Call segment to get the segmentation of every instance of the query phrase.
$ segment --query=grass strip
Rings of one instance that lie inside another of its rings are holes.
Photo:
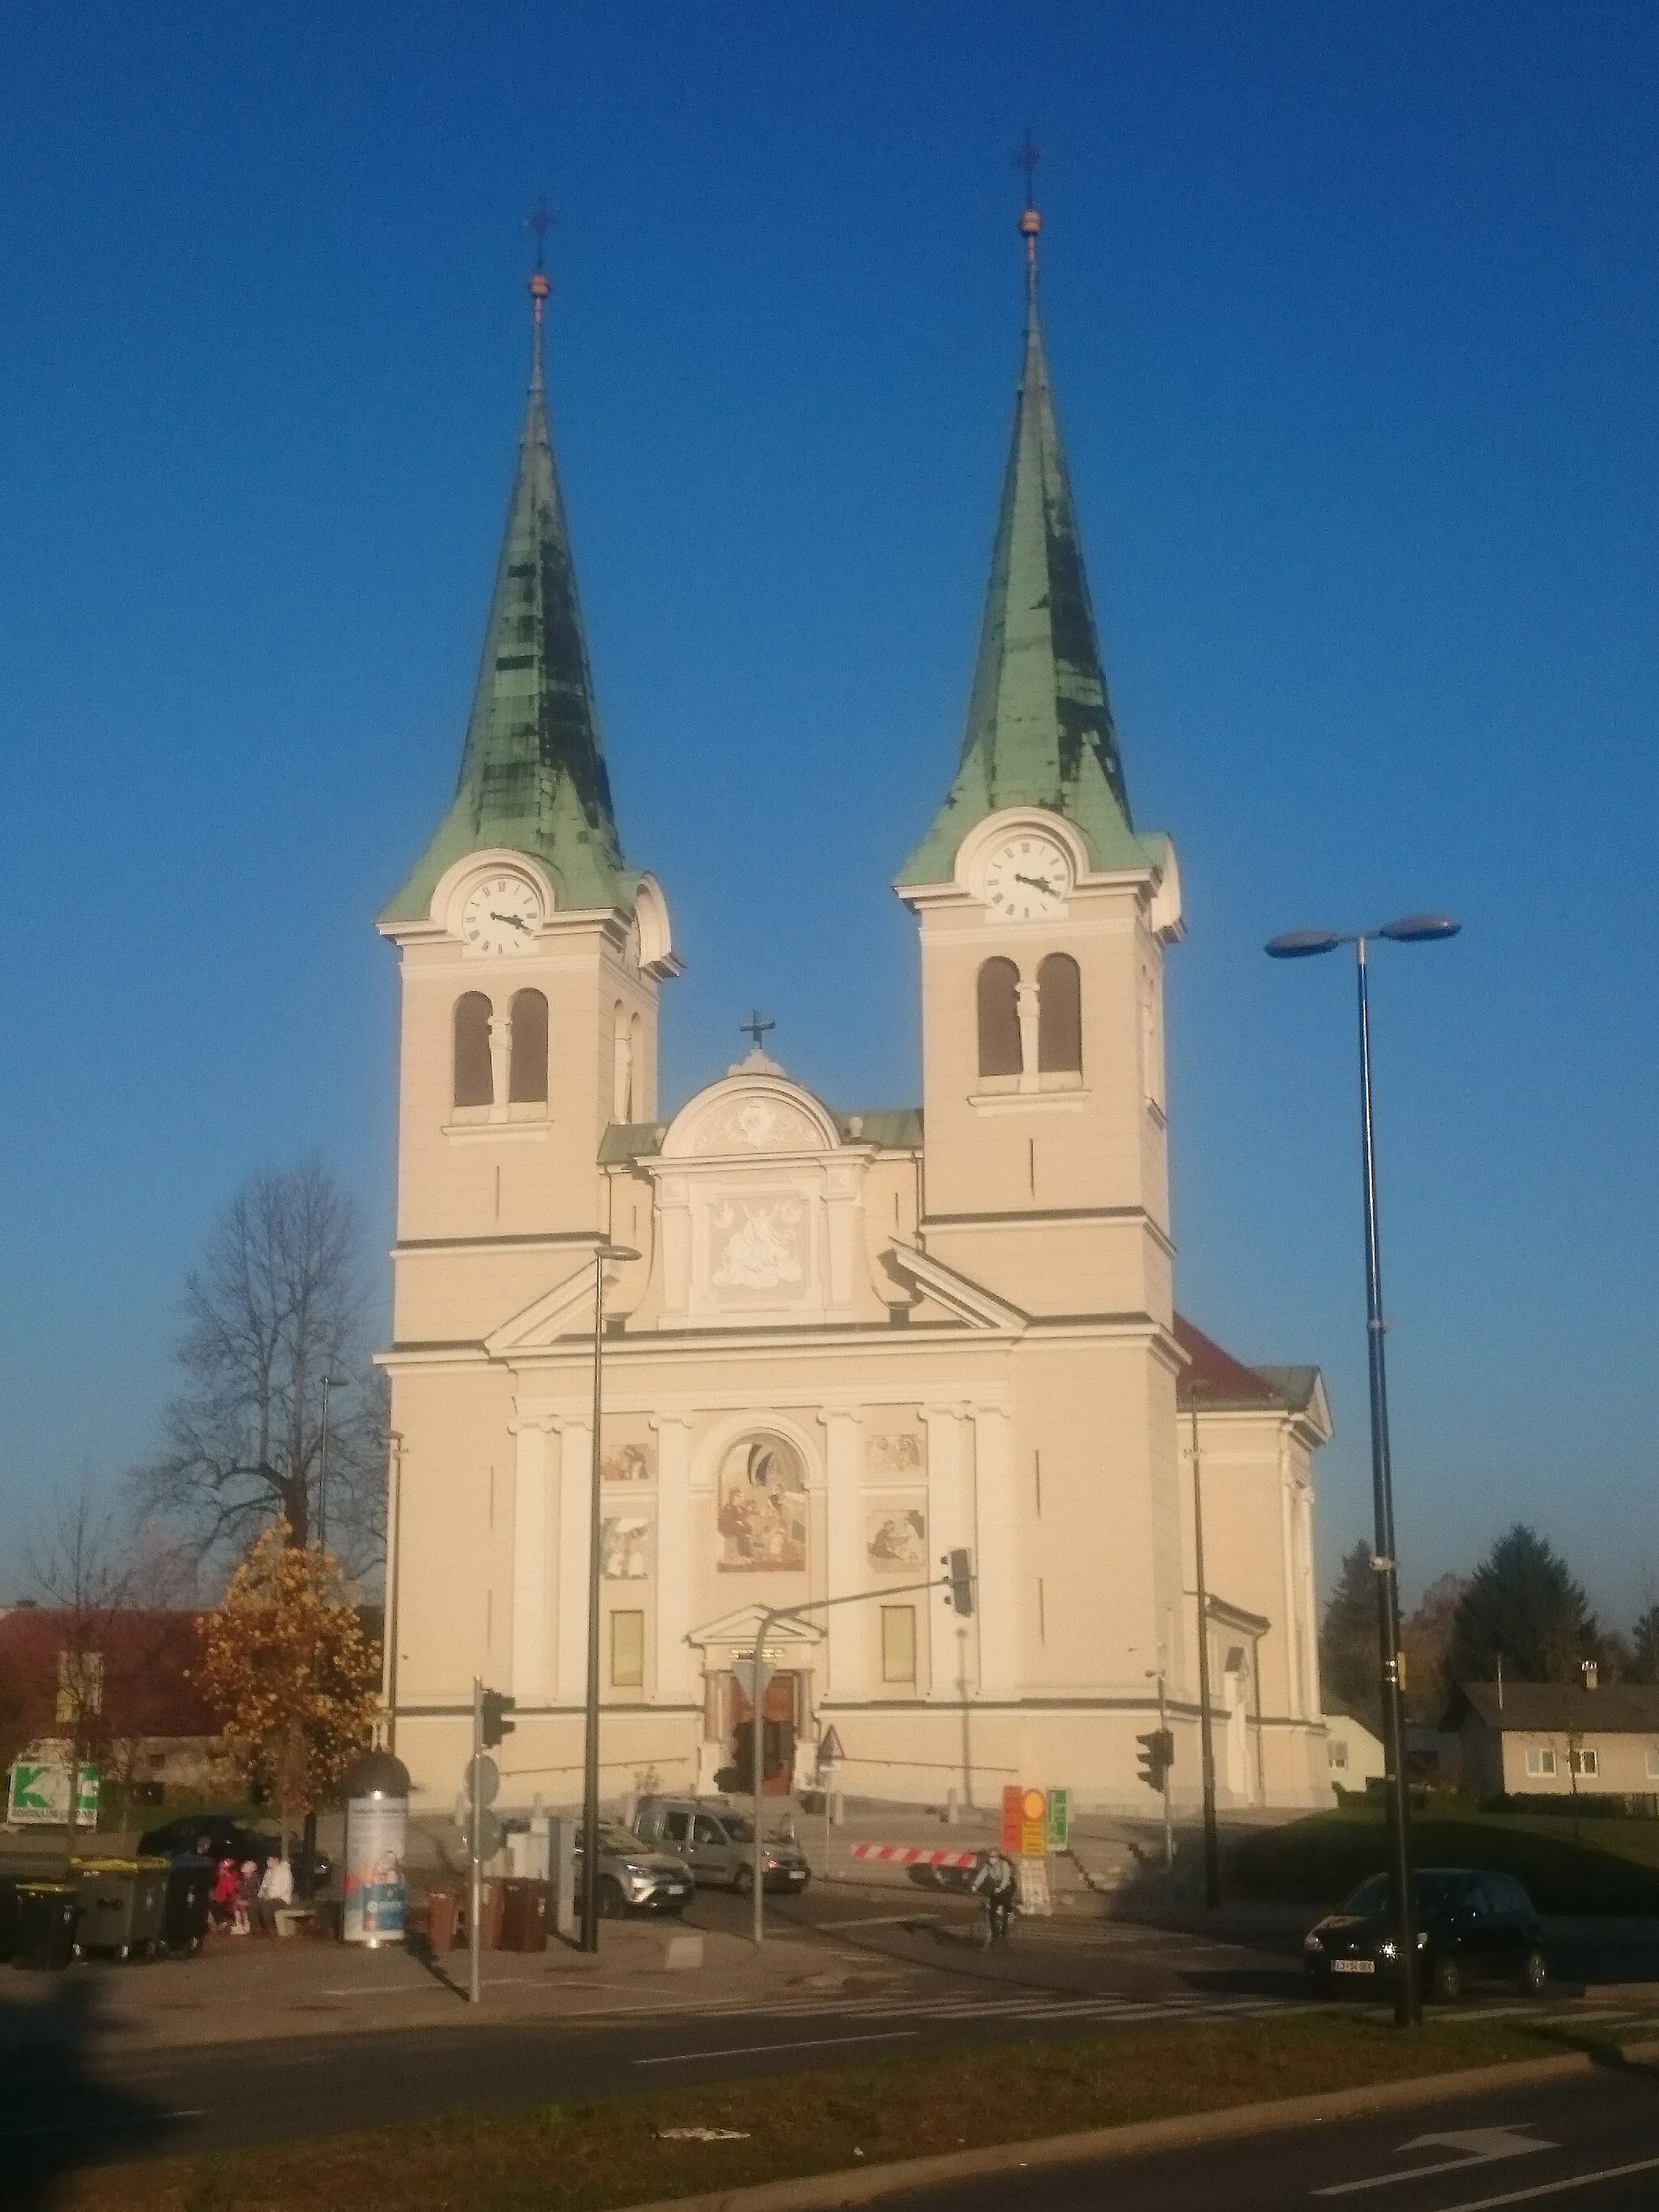
[[[994,2045],[858,2066],[508,2111],[464,2111],[416,2123],[292,2143],[124,2166],[62,2177],[36,2200],[58,2212],[595,2212],[696,2192],[1309,2094],[1419,2077],[1583,2048],[1584,2039],[1516,2021],[1433,2024],[1405,2034],[1375,2015],[1333,2011],[1284,2021],[1249,2019]],[[663,2141],[663,2130],[695,2127],[747,2130],[743,2140]]]

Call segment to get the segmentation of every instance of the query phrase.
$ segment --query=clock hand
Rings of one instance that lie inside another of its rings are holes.
[[[523,932],[528,928],[528,925],[520,916],[502,914],[491,910],[490,919],[509,925]]]
[[[1057,896],[1056,888],[1049,879],[1035,878],[1015,872],[1014,880],[1052,896]]]

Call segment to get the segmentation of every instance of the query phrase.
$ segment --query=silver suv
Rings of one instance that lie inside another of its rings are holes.
[[[682,1857],[647,1843],[637,1833],[605,1821],[599,1828],[598,1911],[601,1917],[618,1917],[633,1910],[680,1914],[691,1901],[695,1887],[692,1874]],[[575,1882],[579,1903],[585,1890],[582,1836],[578,1830],[575,1851]]]
[[[641,1800],[635,1820],[635,1832],[647,1842],[678,1854],[688,1863],[698,1886],[725,1885],[744,1895],[752,1889],[754,1831],[750,1816],[720,1801],[653,1797]],[[796,1843],[775,1833],[765,1838],[763,1848],[763,1883],[767,1891],[803,1892],[811,1878],[810,1864]]]

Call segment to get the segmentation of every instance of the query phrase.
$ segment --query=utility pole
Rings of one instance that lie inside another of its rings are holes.
[[[1162,1795],[1164,1856],[1166,1869],[1173,1880],[1174,1847],[1170,1767],[1166,1765],[1164,1770]],[[1169,1737],[1164,1674],[1160,1668],[1158,1677],[1159,1733],[1167,1741]]]
[[[482,1825],[483,1817],[483,1686],[480,1678],[473,1678],[472,1746],[471,1779],[469,1947],[470,1950],[469,1999],[476,2006],[481,2000]]]
[[[1206,1905],[1210,1910],[1219,1908],[1221,1895],[1209,1656],[1207,1596],[1204,1557],[1202,1505],[1197,1394],[1197,1382],[1192,1384],[1191,1417],[1199,1671],[1200,1705],[1200,1738]]]

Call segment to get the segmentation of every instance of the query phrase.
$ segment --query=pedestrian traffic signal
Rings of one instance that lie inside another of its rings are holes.
[[[1175,1749],[1173,1733],[1165,1728],[1138,1735],[1137,1741],[1142,1747],[1138,1771],[1139,1778],[1155,1791],[1161,1793],[1164,1788],[1168,1773],[1174,1762]]]
[[[514,1697],[486,1687],[482,1692],[482,1741],[484,1747],[492,1747],[500,1745],[507,1735],[514,1731],[517,1723],[504,1717],[517,1707]]]
[[[941,1556],[941,1563],[945,1565],[948,1601],[960,1616],[969,1617],[975,1613],[975,1594],[971,1551],[966,1547],[957,1547]]]

